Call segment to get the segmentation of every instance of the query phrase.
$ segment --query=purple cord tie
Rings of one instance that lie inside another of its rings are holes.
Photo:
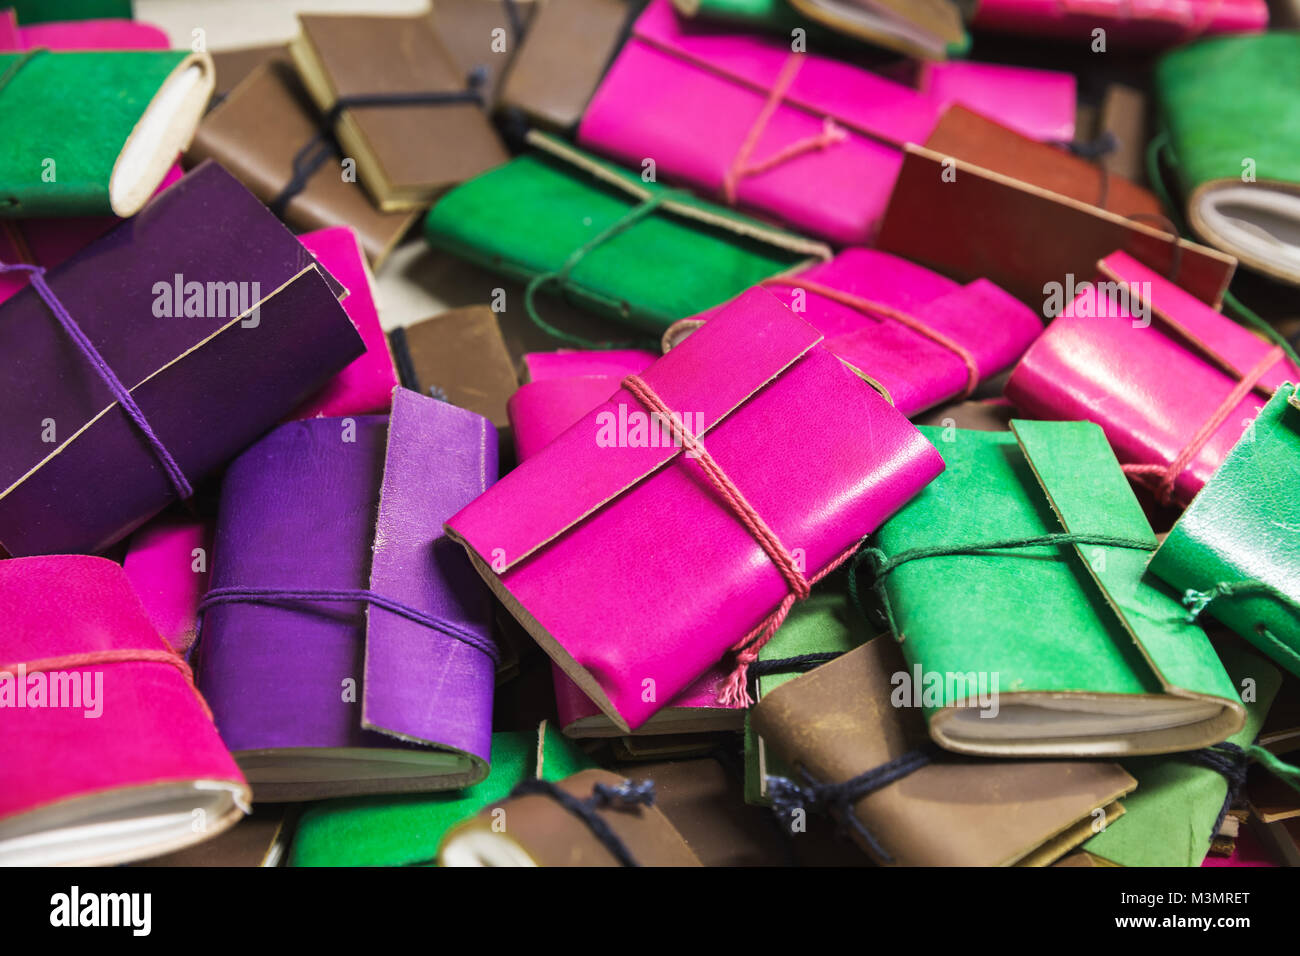
[[[130,393],[77,324],[44,279],[45,267],[23,263],[7,264],[0,261],[0,273],[28,272],[32,286],[68,335],[109,389],[118,403],[134,423],[147,441],[164,470],[169,481],[180,499],[187,499],[193,494],[193,490],[181,469],[151,427]]]
[[[210,589],[199,604],[200,616],[209,606],[234,603],[273,603],[285,601],[358,602],[371,604],[394,613],[459,641],[484,653],[496,664],[500,663],[499,651],[493,641],[451,622],[436,619],[411,606],[366,589],[297,589],[263,588],[244,586],[231,586]]]

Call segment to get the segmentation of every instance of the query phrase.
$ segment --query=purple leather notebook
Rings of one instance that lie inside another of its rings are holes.
[[[45,275],[50,289],[140,411],[149,427],[190,485],[218,469],[363,352],[364,344],[335,296],[339,286],[262,203],[219,166],[206,162],[154,198],[142,211]],[[98,552],[122,538],[178,497],[178,483],[164,467],[163,459],[31,284],[0,306],[0,542],[13,555]]]
[[[391,416],[313,419],[281,425],[237,459],[225,476],[214,545],[212,580],[199,639],[199,686],[211,705],[221,735],[242,766],[258,800],[288,800],[457,788],[477,783],[488,771],[495,665],[490,633],[490,597],[460,548],[442,536],[442,522],[484,491],[497,477],[497,435],[487,418],[398,387]],[[321,589],[339,592],[369,591],[376,598],[327,602],[315,599]],[[250,601],[239,589],[273,590]],[[311,600],[283,595],[311,588]]]

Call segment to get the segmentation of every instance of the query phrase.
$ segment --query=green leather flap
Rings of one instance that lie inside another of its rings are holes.
[[[1124,537],[1148,543],[1150,550],[1095,544],[1072,545],[1121,625],[1142,652],[1148,664],[1166,688],[1230,699],[1234,693],[1214,649],[1198,627],[1185,623],[1186,611],[1163,583],[1143,573],[1157,542],[1122,470],[1113,464],[1114,457],[1102,429],[1093,423],[1063,423],[1013,420],[1010,425],[1063,529],[1070,533]]]
[[[451,792],[337,799],[311,804],[302,815],[294,837],[289,866],[400,866],[433,864],[443,835],[451,826],[474,815],[489,804],[505,799],[520,781],[537,773],[540,732],[495,732],[492,738],[491,770],[487,778],[473,787]],[[540,733],[543,779],[555,781],[596,766],[574,743],[546,723]]]
[[[830,258],[828,246],[761,223],[683,192],[674,191],[655,211],[589,249],[570,269],[562,290],[574,305],[610,319],[659,334],[676,321],[720,304],[766,278],[813,259]],[[432,208],[425,222],[425,236],[432,245],[520,281],[563,268],[573,254],[628,215],[648,197],[664,193],[668,188],[598,159],[559,139],[535,132],[528,137],[534,150],[453,189]],[[543,287],[553,293],[559,283]]]
[[[1179,590],[1192,589],[1210,594],[1217,586],[1255,580],[1275,589],[1284,599],[1268,593],[1239,593],[1216,598],[1205,609],[1292,673],[1300,676],[1300,581],[1300,411],[1295,384],[1283,384],[1265,406],[1168,535],[1149,565],[1152,572]]]

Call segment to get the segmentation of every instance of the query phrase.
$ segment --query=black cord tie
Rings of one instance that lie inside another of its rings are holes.
[[[1237,801],[1246,784],[1249,756],[1240,746],[1226,741],[1215,746],[1187,752],[1183,756],[1221,774],[1227,782],[1228,791],[1210,834],[1211,843],[1219,832],[1228,812]]]
[[[634,784],[628,780],[616,787],[599,782],[595,784],[591,796],[582,801],[548,780],[530,778],[521,782],[512,790],[510,797],[529,795],[543,795],[555,800],[567,811],[581,820],[608,851],[625,867],[636,867],[640,866],[622,840],[595,810],[602,808],[626,809],[637,806],[653,807],[655,800],[654,784],[651,779]]]
[[[801,784],[785,777],[767,776],[767,786],[774,812],[787,827],[792,823],[796,811],[820,813],[830,812],[842,826],[849,825],[863,838],[874,853],[887,864],[894,861],[853,812],[854,804],[864,797],[893,783],[930,764],[935,753],[933,746],[911,750],[888,762],[840,783],[825,783],[818,781],[801,768],[805,783]]]

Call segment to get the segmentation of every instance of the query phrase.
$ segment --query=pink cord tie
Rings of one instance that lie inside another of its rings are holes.
[[[28,674],[116,663],[164,663],[176,668],[195,695],[209,720],[213,720],[213,715],[206,701],[196,686],[192,669],[175,651],[169,649],[130,649],[105,650],[64,655],[32,661],[0,665],[0,672],[15,673],[20,665]]]
[[[780,604],[753,630],[731,649],[736,655],[736,666],[718,696],[719,703],[725,706],[749,707],[753,702],[747,690],[747,671],[763,646],[783,623],[794,603],[807,597],[812,586],[850,557],[856,548],[855,544],[812,578],[805,577],[792,555],[709,453],[700,440],[689,431],[649,385],[638,375],[632,374],[621,383],[651,414],[657,414],[671,425],[675,441],[698,462],[705,475],[728,507],[759,544],[788,583],[790,590]]]
[[[822,132],[793,143],[764,160],[751,163],[750,157],[772,117],[780,106],[804,61],[804,54],[793,53],[785,62],[774,85],[768,92],[767,99],[723,177],[721,193],[727,205],[735,206],[738,184],[742,179],[765,172],[808,152],[817,151],[846,140],[849,134],[830,117],[824,116]]]
[[[915,316],[889,305],[857,296],[817,282],[795,277],[774,276],[762,281],[760,285],[802,289],[851,308],[865,315],[876,314],[893,320],[954,353],[966,367],[967,380],[964,390],[957,396],[960,401],[968,398],[978,386],[980,379],[978,364],[971,352],[953,338],[928,326]]]
[[[1121,467],[1126,475],[1141,477],[1157,475],[1161,478],[1153,488],[1159,502],[1167,506],[1172,501],[1175,482],[1205,445],[1225,422],[1239,403],[1252,392],[1264,374],[1285,355],[1279,346],[1273,346],[1256,365],[1245,374],[1219,406],[1213,416],[1203,424],[1190,441],[1168,466],[1153,464],[1126,464]]]

